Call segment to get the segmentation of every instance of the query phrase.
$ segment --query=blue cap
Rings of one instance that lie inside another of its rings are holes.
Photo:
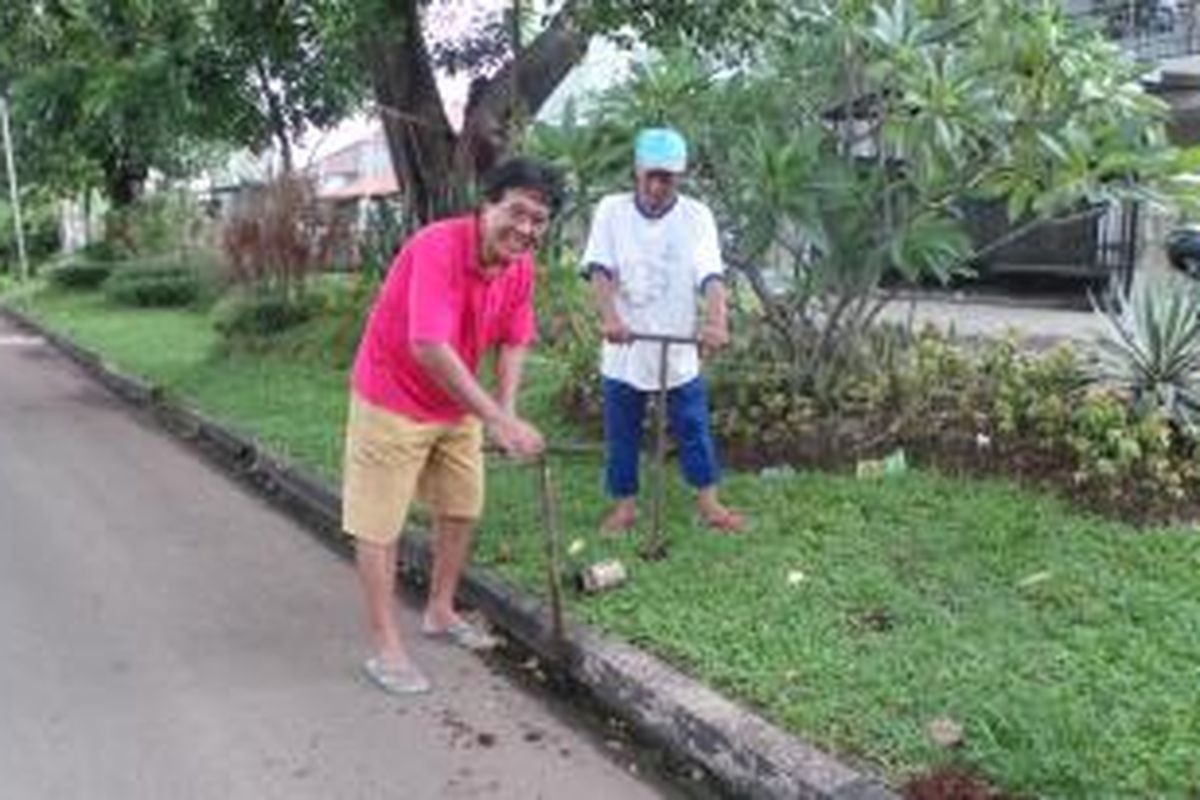
[[[637,136],[635,142],[635,168],[646,170],[658,170],[676,173],[685,172],[687,165],[687,144],[682,135],[673,128],[644,128]]]

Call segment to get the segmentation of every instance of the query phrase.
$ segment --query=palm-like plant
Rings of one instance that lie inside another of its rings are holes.
[[[1107,324],[1096,344],[1095,363],[1097,377],[1129,392],[1141,413],[1161,412],[1181,427],[1194,431],[1200,421],[1200,289],[1180,278],[1138,281],[1131,289],[1113,291],[1103,302],[1092,297],[1093,307]]]

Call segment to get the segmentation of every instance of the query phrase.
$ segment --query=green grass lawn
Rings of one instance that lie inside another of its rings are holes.
[[[725,494],[755,519],[752,533],[741,540],[714,536],[695,526],[688,499],[673,472],[668,500],[669,559],[651,564],[637,559],[634,539],[610,540],[595,533],[604,502],[598,461],[577,459],[555,463],[567,540],[582,540],[579,562],[617,555],[630,567],[631,581],[619,591],[571,602],[574,615],[667,658],[820,746],[869,761],[897,781],[926,766],[949,762],[969,767],[1005,790],[1048,797],[1186,797],[1200,786],[1200,542],[1191,529],[1142,531],[1080,514],[1059,501],[1002,482],[958,479],[919,471],[876,482],[807,471],[775,477],[730,474]],[[223,353],[204,315],[182,312],[117,311],[87,296],[45,293],[26,301],[30,310],[77,340],[331,477],[337,475],[345,391],[345,373],[312,347],[325,334],[297,332],[274,354]],[[487,520],[476,559],[540,592],[543,570],[535,474],[525,467],[492,466]],[[572,435],[570,424],[553,411],[554,365],[534,359],[527,408],[557,436]],[[964,744],[953,753],[937,749],[924,732],[928,721],[948,716],[965,726]]]
[[[152,379],[169,393],[257,438],[276,452],[314,468],[332,478],[340,472],[341,428],[346,412],[346,375],[332,368],[326,355],[301,348],[266,358],[250,353],[224,352],[207,313],[173,310],[116,310],[97,293],[45,292],[33,300],[23,297],[15,303],[87,347],[101,353],[122,370]]]

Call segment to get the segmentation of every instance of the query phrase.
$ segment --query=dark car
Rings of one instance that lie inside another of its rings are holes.
[[[1200,278],[1200,225],[1188,225],[1173,229],[1167,236],[1166,249],[1168,259],[1172,266],[1191,277]]]

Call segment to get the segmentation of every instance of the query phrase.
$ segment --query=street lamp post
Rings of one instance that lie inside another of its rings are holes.
[[[18,252],[18,257],[21,279],[26,280],[29,276],[29,271],[24,239],[17,179],[11,138],[9,121],[8,102],[6,94],[0,91],[0,127],[2,134],[13,215],[15,234]]]

